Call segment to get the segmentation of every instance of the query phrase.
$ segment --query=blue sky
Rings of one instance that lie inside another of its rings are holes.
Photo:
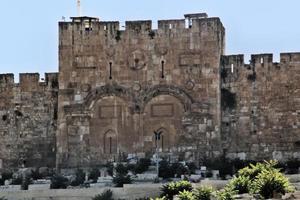
[[[183,14],[197,12],[207,12],[209,16],[215,16],[220,17],[226,29],[226,54],[246,54],[247,59],[250,54],[261,53],[274,53],[277,62],[280,52],[300,52],[300,0],[104,0],[82,0],[82,13],[85,15],[96,16],[103,20],[118,20],[122,22],[128,20],[151,19],[154,23],[159,19],[183,18]],[[1,0],[0,9],[1,24],[0,39],[0,73],[6,73],[11,72],[16,74],[20,72],[54,72],[58,71],[58,27],[57,22],[62,19],[62,16],[68,17],[76,15],[76,0]]]

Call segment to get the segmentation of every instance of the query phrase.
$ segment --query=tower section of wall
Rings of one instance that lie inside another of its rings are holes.
[[[153,130],[164,130],[165,136],[165,144],[160,144],[163,152],[167,155],[174,155],[174,159],[195,159],[201,156],[211,156],[220,153],[220,127],[221,123],[220,100],[220,58],[224,51],[224,42],[225,30],[219,18],[208,18],[204,17],[192,18],[187,29],[184,19],[158,21],[158,30],[153,30],[151,21],[127,21],[124,30],[120,30],[119,22],[102,22],[96,18],[84,17],[72,18],[72,22],[59,22],[59,81],[60,87],[57,143],[58,151],[58,164],[69,163],[70,166],[91,165],[110,160],[115,160],[121,157],[151,154],[154,150]]]

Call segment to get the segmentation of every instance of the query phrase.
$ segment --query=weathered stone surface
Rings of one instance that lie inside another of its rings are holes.
[[[253,55],[250,64],[245,64],[243,55],[225,55],[225,30],[219,18],[208,18],[206,14],[186,15],[188,24],[183,20],[159,20],[157,30],[153,30],[151,21],[136,21],[126,22],[125,30],[120,30],[119,22],[102,22],[96,18],[76,17],[70,22],[59,22],[59,73],[47,74],[45,82],[39,82],[39,74],[21,74],[19,84],[14,83],[13,74],[0,74],[0,168],[11,167],[50,167],[55,165],[62,168],[91,166],[103,164],[109,161],[124,160],[129,156],[152,156],[156,148],[154,130],[162,133],[159,143],[160,155],[172,160],[198,161],[202,159],[224,155],[230,158],[251,159],[255,160],[272,159],[286,160],[290,158],[300,158],[300,88],[300,53],[282,53],[280,63],[273,63],[272,54]]]

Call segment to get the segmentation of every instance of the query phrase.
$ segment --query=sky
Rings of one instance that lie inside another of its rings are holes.
[[[264,53],[274,53],[275,61],[279,61],[279,52],[300,52],[300,0],[81,0],[81,9],[83,15],[99,17],[102,21],[113,20],[117,20],[123,23],[127,20],[135,20],[150,19],[156,27],[156,21],[160,19],[182,19],[184,14],[191,13],[205,12],[211,17],[220,17],[226,29],[226,54],[245,54],[247,60],[251,54]],[[0,5],[1,28],[0,31],[0,73],[14,73],[17,80],[18,73],[31,72],[40,72],[42,77],[45,72],[58,72],[58,23],[64,16],[67,20],[70,16],[77,16],[76,0],[1,0]]]

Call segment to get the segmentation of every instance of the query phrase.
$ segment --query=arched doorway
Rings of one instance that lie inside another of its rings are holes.
[[[182,119],[185,112],[184,107],[180,100],[173,96],[169,95],[158,95],[150,100],[145,107],[143,115],[144,127],[143,125],[144,143],[144,152],[153,152],[158,144],[159,150],[166,153],[176,151],[179,137],[183,130],[182,123]],[[160,131],[161,135],[160,140],[156,144],[154,133],[154,131]]]
[[[118,149],[117,146],[118,146],[117,135],[114,130],[108,130],[104,135],[104,153],[107,154],[117,154]]]

